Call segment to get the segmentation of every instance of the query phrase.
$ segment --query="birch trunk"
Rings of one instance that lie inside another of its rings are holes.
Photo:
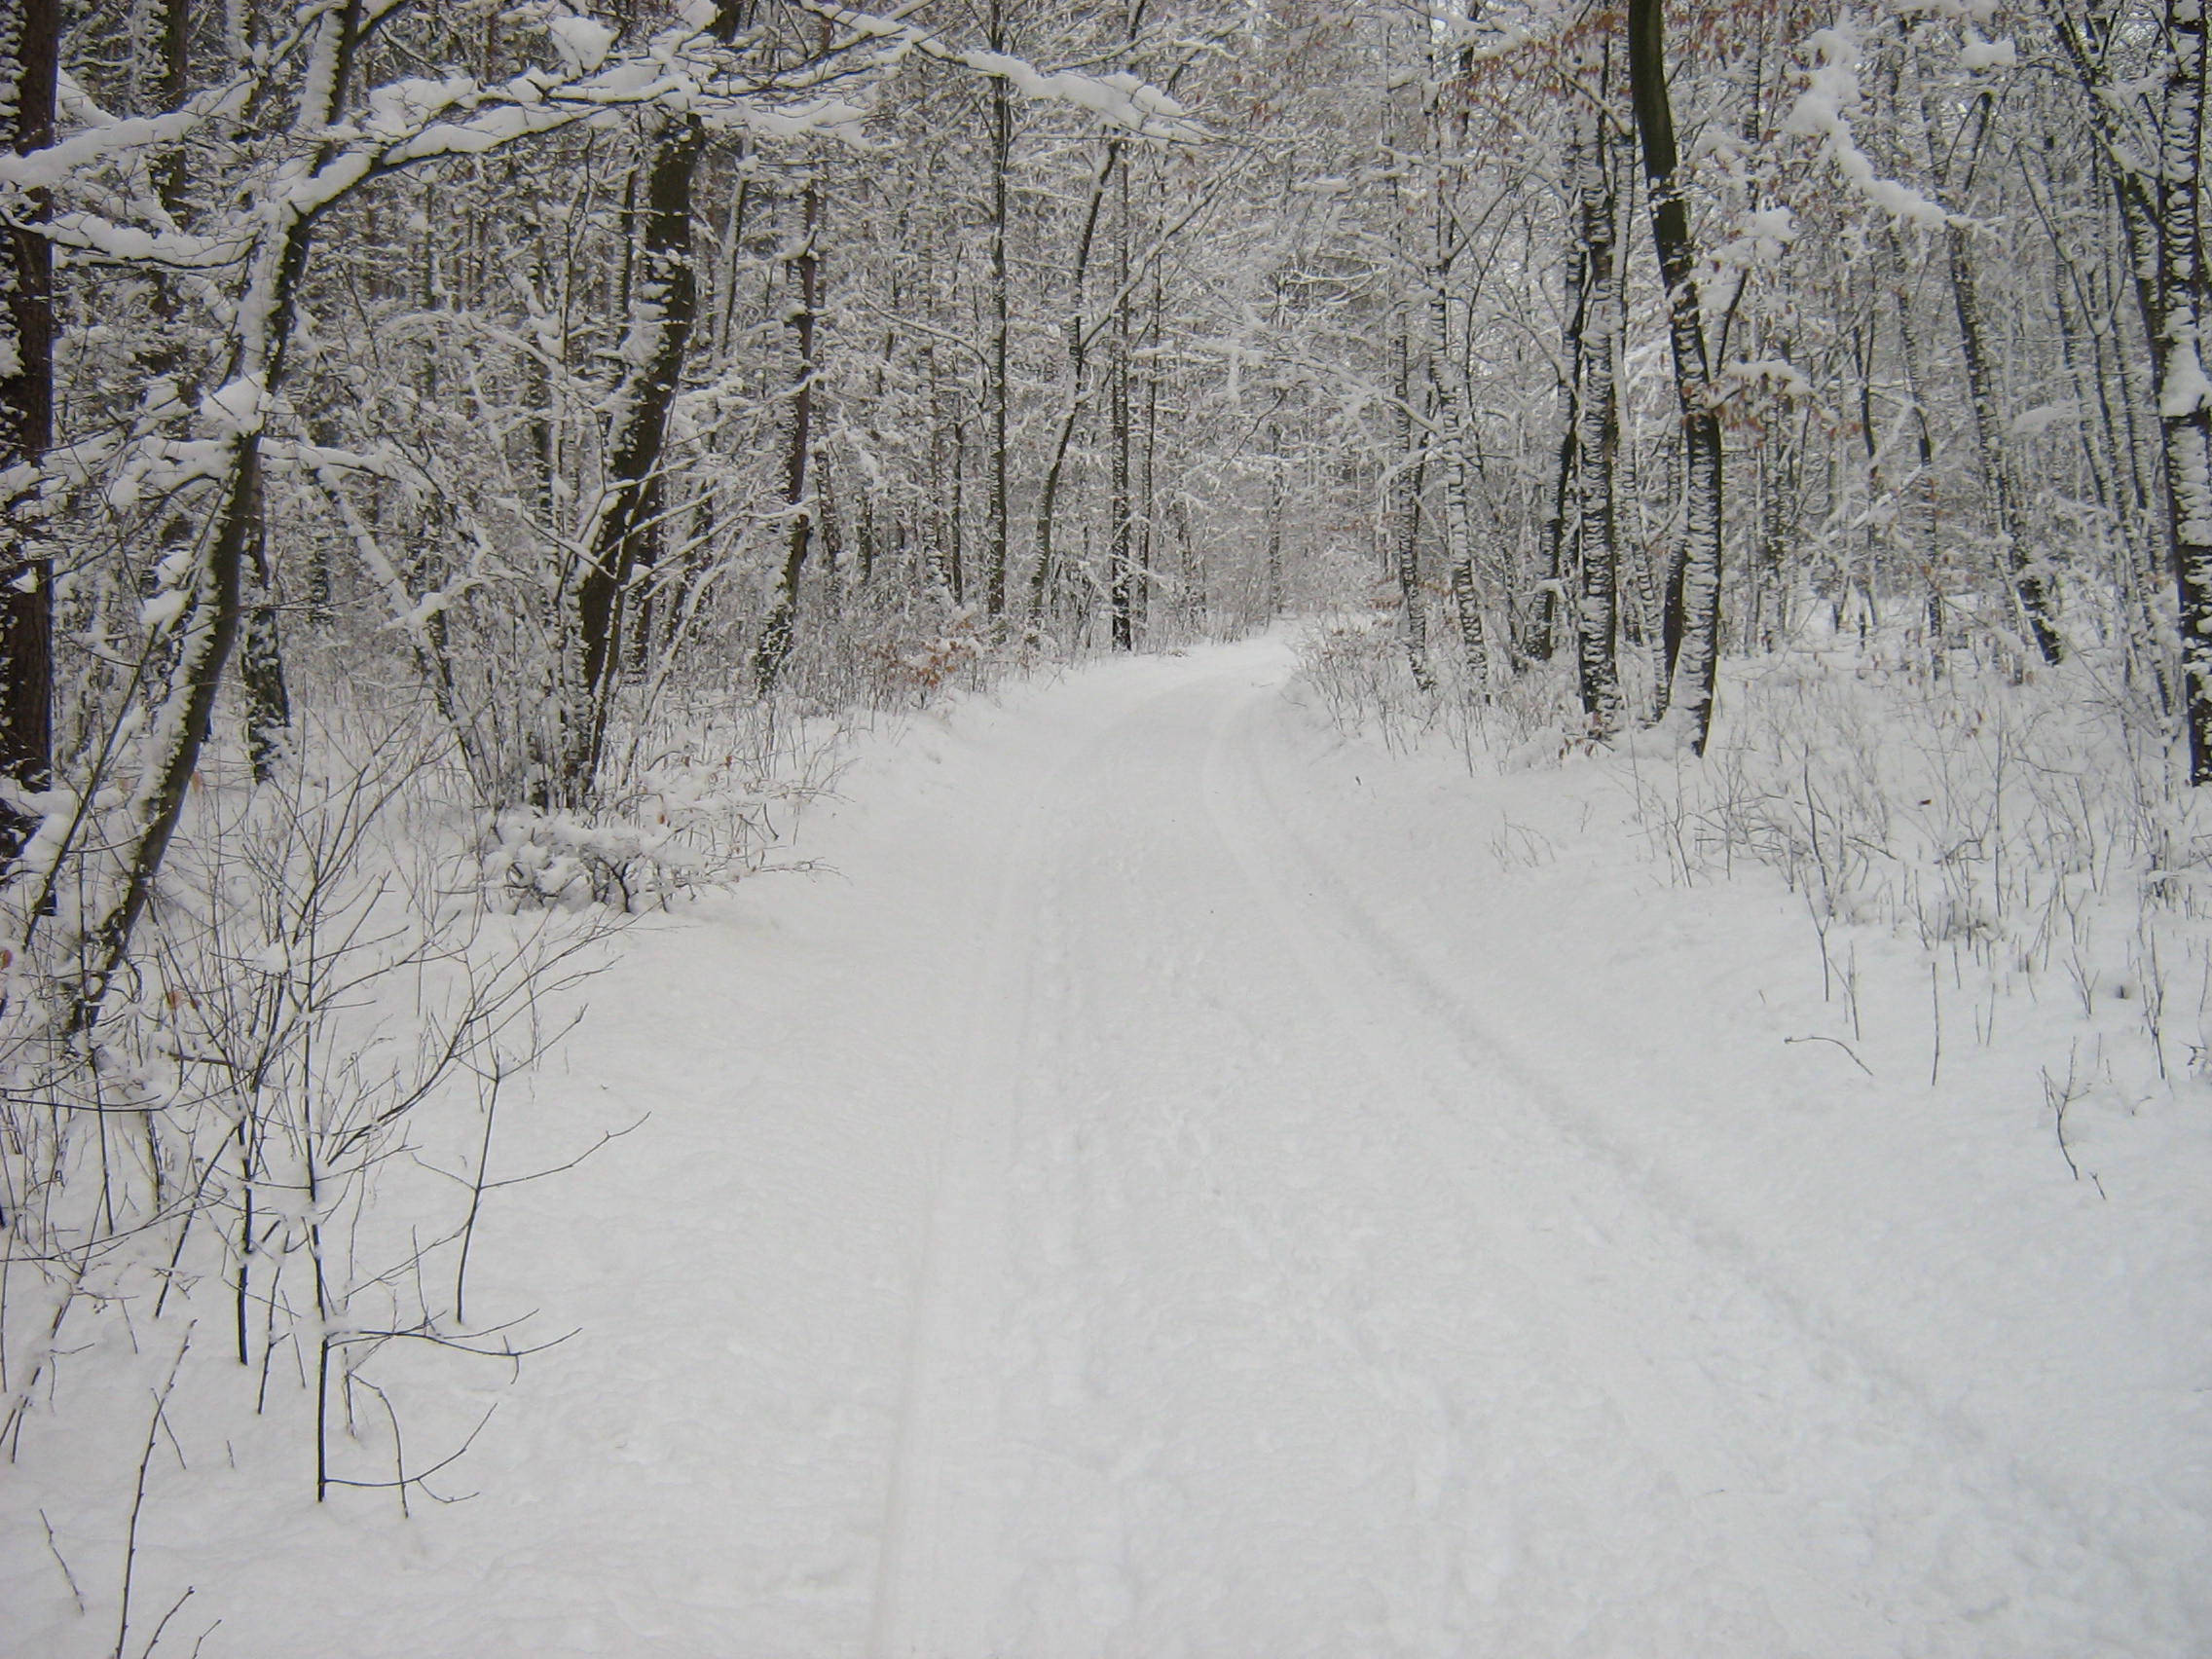
[[[2167,0],[2165,18],[2170,57],[2159,119],[2158,286],[2163,323],[2154,340],[2161,351],[2158,415],[2174,566],[2179,593],[2190,783],[2212,784],[2212,390],[2203,360],[2203,328],[2209,304],[2201,208],[2208,28],[2200,0]]]
[[[2047,8],[2059,39],[2073,64],[2109,167],[2145,332],[2155,362],[2155,393],[2169,565],[2178,597],[2182,714],[2190,785],[2212,785],[2212,388],[2203,362],[2202,328],[2211,306],[2201,227],[2207,28],[2200,0],[2164,0],[2157,78],[2121,88],[2112,58],[2122,39],[2119,8],[2104,0],[2077,7],[2053,4]],[[2129,120],[2141,108],[2155,91],[2155,107],[2146,125]]]

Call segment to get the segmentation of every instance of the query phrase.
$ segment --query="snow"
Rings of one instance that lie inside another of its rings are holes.
[[[184,613],[191,601],[191,594],[182,588],[166,588],[142,602],[140,608],[140,625],[152,632],[166,629]]]
[[[1780,243],[1787,243],[1795,238],[1797,228],[1793,212],[1786,206],[1773,206],[1746,214],[1744,220],[1745,235]]]
[[[1994,69],[2014,69],[2019,63],[2015,43],[2009,39],[1991,41],[1970,33],[1969,38],[1961,45],[1961,67],[1971,72]]]
[[[596,18],[573,16],[554,16],[546,18],[543,24],[571,75],[595,73],[604,63],[615,41],[617,32],[613,27]]]
[[[1016,56],[993,52],[960,53],[960,60],[977,71],[1008,80],[1023,97],[1068,102],[1135,131],[1188,129],[1184,109],[1172,98],[1126,74],[1088,75],[1071,72],[1044,73]]]
[[[240,434],[258,431],[267,413],[269,394],[265,375],[255,374],[239,378],[208,392],[202,401],[201,410],[203,419],[219,432]]]
[[[1759,360],[1735,360],[1724,365],[1721,376],[1724,380],[1749,387],[1767,387],[1785,397],[1809,397],[1812,393],[1812,385],[1796,367],[1785,359],[1771,358]]]
[[[2166,360],[2166,373],[2160,388],[2159,413],[2162,419],[2170,421],[2182,420],[2212,403],[2212,380],[2207,377],[2197,342],[2193,337],[2172,347]]]
[[[831,876],[761,878],[640,925],[575,1035],[501,1120],[500,1170],[547,1167],[634,1124],[570,1174],[494,1196],[470,1301],[575,1337],[509,1373],[454,1372],[456,1435],[497,1405],[452,1483],[475,1498],[400,1517],[389,1493],[343,1492],[320,1509],[186,1378],[166,1417],[194,1477],[162,1445],[138,1525],[141,1630],[192,1585],[169,1644],[219,1655],[869,1654],[875,1659],[1414,1655],[2177,1655],[2200,1652],[2211,1619],[2212,1133],[2162,1100],[2085,1114],[2080,1127],[2107,1196],[2068,1177],[2023,1051],[1961,1042],[1931,1088],[1918,950],[1862,940],[1862,1032],[1825,1002],[1801,901],[1763,870],[1677,885],[1631,807],[1675,762],[1618,758],[1478,778],[1454,756],[1341,738],[1305,706],[1281,637],[1103,665],[927,715],[868,741],[800,844]],[[127,1504],[146,1418],[121,1445],[37,1419],[0,1494],[0,1650],[57,1659],[110,1651],[115,1623],[77,1614],[37,1515],[95,1606],[114,1575],[123,1511],[90,1519],[79,1490],[94,1473]]]
[[[1815,32],[1805,45],[1819,56],[1785,125],[1786,130],[1818,138],[1847,184],[1867,201],[1902,222],[1940,228],[1948,218],[1940,206],[1910,186],[1880,176],[1870,158],[1857,145],[1847,117],[1861,99],[1858,72],[1862,56],[1857,34],[1847,20]]]
[[[2029,437],[2039,435],[2055,426],[2075,424],[2080,421],[2081,407],[2076,401],[2066,400],[2030,408],[2013,417],[2008,429],[2012,436]]]
[[[431,117],[475,94],[479,90],[473,78],[459,75],[439,78],[408,77],[371,90],[366,99],[368,109],[362,125],[367,131],[382,136],[402,136],[418,129]]]

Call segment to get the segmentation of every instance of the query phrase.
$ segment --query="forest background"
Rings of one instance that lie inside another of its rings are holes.
[[[758,867],[825,769],[833,726],[1092,649],[1161,649],[1308,614],[1312,684],[1342,721],[1524,766],[1614,747],[1668,755],[1710,794],[1652,807],[1684,871],[1738,849],[1803,884],[1827,971],[1830,925],[1880,922],[2003,975],[2094,974],[2103,925],[2135,977],[2159,1075],[2202,1060],[2159,1022],[2197,955],[2205,847],[2190,800],[2212,769],[2212,384],[2203,367],[2206,21],[2194,0],[1362,6],[996,1],[952,12],[727,0],[579,10],[551,0],[13,0],[0,19],[0,287],[1,853],[0,1165],[0,1442],[14,1454],[84,1318],[198,1319],[263,1407],[288,1368],[303,1387],[317,1488],[421,1480],[337,1472],[325,1442],[368,1412],[378,1356],[410,1343],[510,1359],[512,1337],[467,1320],[467,1264],[502,1087],[559,1038],[565,988],[621,916]],[[1900,771],[1828,702],[1785,719],[1750,669],[1790,658],[1887,688],[1926,739]]]

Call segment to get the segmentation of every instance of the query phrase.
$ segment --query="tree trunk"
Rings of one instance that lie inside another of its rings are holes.
[[[2050,616],[2048,585],[2022,543],[2015,496],[1968,245],[1968,231],[1953,221],[1945,230],[1947,268],[1958,325],[1990,523],[2022,617],[2045,663],[2057,664],[2064,655],[2063,641]]]
[[[1434,245],[1429,274],[1429,338],[1426,342],[1431,388],[1443,460],[1443,512],[1447,577],[1451,588],[1459,639],[1464,696],[1472,700],[1487,697],[1489,657],[1474,568],[1467,475],[1465,403],[1459,362],[1453,346],[1449,294],[1456,252],[1442,160],[1437,161],[1434,184]],[[1432,102],[1430,129],[1432,145],[1441,148],[1443,137]]]
[[[1558,389],[1562,407],[1549,509],[1544,520],[1535,602],[1522,652],[1532,661],[1550,661],[1559,647],[1559,616],[1568,570],[1570,508],[1575,500],[1583,346],[1588,317],[1587,252],[1576,236],[1568,247],[1565,276],[1566,322],[1564,345],[1567,362]],[[1570,181],[1580,179],[1580,123],[1569,142],[1567,170]]]
[[[1271,621],[1281,614],[1284,605],[1282,549],[1284,504],[1282,479],[1283,462],[1279,425],[1271,421],[1267,428],[1269,498],[1265,572],[1267,612]]]
[[[1396,574],[1401,604],[1401,625],[1411,672],[1418,687],[1424,692],[1434,691],[1436,682],[1429,658],[1426,612],[1419,575],[1419,529],[1427,452],[1426,429],[1418,427],[1412,404],[1416,389],[1411,361],[1411,314],[1401,319],[1398,388],[1398,433]]]
[[[1945,225],[1946,259],[1990,523],[2019,613],[2046,664],[2056,664],[2064,654],[2063,641],[2050,616],[2048,584],[2021,540],[2016,498],[1972,261],[1968,229],[1954,218]],[[1970,155],[1961,199],[1969,197],[1993,100],[1985,93],[1976,104],[1970,136],[1961,138]]]
[[[995,619],[1004,616],[1011,549],[1009,427],[1011,303],[1008,267],[1009,193],[1013,132],[1011,95],[1004,76],[991,81],[991,231],[990,243],[992,332],[989,371],[990,450],[990,540],[985,552],[984,596],[986,614]],[[1004,0],[990,0],[986,37],[991,52],[1004,53],[1007,39]]]
[[[2190,783],[2212,784],[2212,390],[2203,360],[2203,331],[2209,301],[2200,205],[2207,73],[2207,25],[2200,0],[2167,0],[2165,21],[2171,56],[2159,113],[2161,196],[2157,217],[2158,277],[2163,326],[2154,338],[2166,351],[2159,378],[2158,417],[2167,497],[2167,515],[2180,603]]]
[[[2110,55],[2119,47],[2116,8],[2102,0],[2079,8],[2053,4],[2049,11],[2057,35],[2075,68],[2109,168],[2146,338],[2156,358],[2156,400],[2170,569],[2178,596],[2183,715],[2191,785],[2212,785],[2212,386],[2206,378],[2202,350],[2202,324],[2212,307],[2200,229],[2206,86],[2206,21],[2200,0],[2166,0],[2163,18],[2164,61],[2157,92],[2154,159],[2144,157],[2119,114],[2126,100],[2115,84]]]
[[[818,175],[810,174],[801,196],[801,235],[789,262],[789,276],[796,295],[790,321],[795,335],[797,353],[786,466],[785,501],[791,520],[785,557],[756,648],[754,670],[756,692],[763,697],[772,692],[786,665],[793,644],[800,584],[813,539],[816,507],[810,499],[817,333],[820,261],[817,242],[821,198]]]
[[[1618,414],[1614,368],[1622,323],[1615,272],[1617,198],[1607,158],[1604,107],[1609,51],[1600,47],[1594,68],[1596,85],[1590,88],[1576,153],[1576,226],[1585,289],[1575,313],[1586,320],[1581,337],[1569,346],[1581,364],[1583,383],[1578,398],[1576,473],[1581,568],[1577,611],[1577,691],[1589,736],[1602,741],[1612,737],[1622,722],[1622,697],[1617,661],[1618,613],[1614,461],[1618,441]]]
[[[8,249],[4,305],[0,305],[0,790],[37,793],[51,783],[53,725],[51,562],[44,541],[38,470],[53,438],[54,322],[51,245],[37,228],[49,208],[44,192],[32,192],[4,235]],[[53,142],[59,46],[60,0],[20,0],[0,17],[0,110],[13,118],[0,131],[0,141],[25,155]],[[0,867],[18,854],[39,819],[34,810],[0,797]]]
[[[241,629],[246,570],[264,515],[263,421],[282,382],[312,247],[313,219],[287,197],[278,196],[235,312],[225,387],[239,393],[216,448],[223,460],[205,550],[190,572],[185,602],[165,637],[147,649],[167,658],[164,684],[149,720],[145,757],[128,809],[131,825],[120,882],[87,931],[86,964],[76,989],[69,1024],[78,1036],[89,1039],[146,908],[179,823],[211,724],[218,691]],[[327,128],[339,113],[359,32],[362,0],[350,0],[323,15],[313,61],[319,71],[305,89],[294,130],[310,134]]]
[[[1110,364],[1110,493],[1109,579],[1112,644],[1117,650],[1131,651],[1134,645],[1132,530],[1129,286],[1129,213],[1131,205],[1128,169],[1123,169],[1116,232],[1116,292]]]
[[[1683,431],[1687,523],[1677,579],[1671,576],[1664,671],[1668,706],[1686,732],[1692,753],[1703,755],[1710,734],[1718,656],[1723,521],[1722,436],[1714,401],[1686,208],[1677,180],[1678,159],[1665,67],[1662,0],[1628,0],[1628,59],[1636,122],[1641,140],[1654,244],[1667,296],[1670,337]]]
[[[240,647],[240,679],[246,704],[245,732],[251,774],[257,785],[272,782],[291,750],[291,709],[283,662],[273,576],[269,556],[266,503],[257,514],[242,574],[247,584],[246,610]]]
[[[1032,572],[1028,610],[1033,625],[1043,620],[1053,576],[1053,535],[1059,490],[1076,427],[1088,398],[1088,364],[1091,333],[1085,305],[1089,260],[1109,183],[1120,161],[1123,146],[1118,138],[1106,141],[1092,181],[1071,276],[1072,302],[1065,331],[1070,375],[1053,446],[1039,490],[1036,526],[1037,557]]]

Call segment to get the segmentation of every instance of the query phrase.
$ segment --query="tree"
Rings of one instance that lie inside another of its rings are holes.
[[[2120,0],[2093,0],[2079,9],[2050,7],[2051,24],[2077,78],[2102,147],[2130,258],[2144,332],[2158,362],[2153,387],[2163,476],[2164,527],[2179,608],[2184,725],[2191,784],[2212,784],[2212,386],[2202,358],[2202,329],[2211,307],[2202,216],[2207,24],[2197,0],[2166,0],[2161,11]]]
[[[1627,54],[1635,118],[1643,155],[1651,227],[1665,295],[1686,468],[1687,529],[1678,577],[1670,586],[1666,658],[1661,672],[1664,704],[1683,724],[1692,753],[1703,755],[1711,732],[1719,643],[1723,526],[1722,439],[1708,350],[1688,214],[1678,176],[1679,166],[1665,60],[1663,0],[1628,0]]]
[[[8,209],[7,257],[0,307],[0,866],[16,856],[37,825],[38,814],[24,797],[46,789],[51,777],[53,729],[53,563],[46,536],[39,470],[54,434],[54,325],[52,250],[40,225],[49,207],[47,190],[34,184],[0,202]],[[0,17],[0,111],[7,114],[0,144],[26,158],[53,142],[60,32],[60,0],[22,0]]]

